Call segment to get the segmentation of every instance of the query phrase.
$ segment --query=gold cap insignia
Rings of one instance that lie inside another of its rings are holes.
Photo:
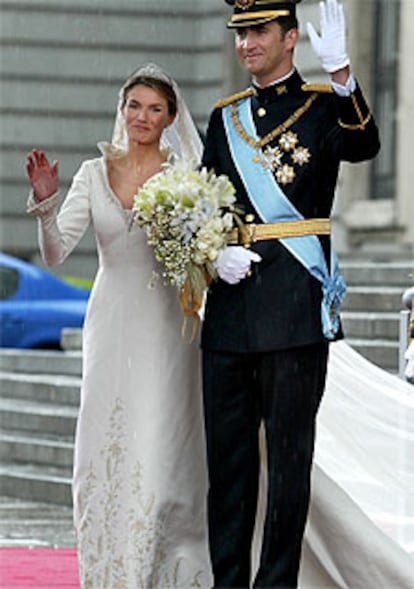
[[[234,12],[227,24],[227,28],[237,28],[257,26],[285,16],[295,16],[296,12],[296,5],[302,0],[225,0],[226,3],[234,7],[233,10]]]
[[[243,10],[246,10],[250,8],[254,5],[255,1],[256,0],[236,0],[235,4],[236,6],[237,7]]]

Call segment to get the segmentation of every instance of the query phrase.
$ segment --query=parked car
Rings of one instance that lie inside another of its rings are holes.
[[[0,347],[23,348],[59,348],[62,329],[66,327],[80,328],[83,324],[90,290],[74,286],[55,276],[51,273],[23,260],[0,252]]]

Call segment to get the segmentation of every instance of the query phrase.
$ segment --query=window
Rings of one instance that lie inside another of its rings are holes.
[[[19,274],[17,270],[8,267],[0,266],[0,300],[5,300],[13,296],[16,292],[18,288],[19,282]]]

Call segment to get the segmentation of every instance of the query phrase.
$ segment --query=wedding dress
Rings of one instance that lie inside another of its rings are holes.
[[[55,196],[40,203],[29,201],[29,209],[39,216],[40,242],[44,258],[50,263],[59,263],[69,255],[91,222],[95,233],[99,260],[99,267],[90,297],[83,333],[83,372],[80,407],[76,430],[73,483],[74,517],[77,537],[82,589],[137,589],[211,587],[211,580],[206,535],[206,493],[207,487],[199,370],[199,351],[197,342],[187,343],[181,335],[182,317],[176,289],[159,283],[149,289],[152,274],[158,269],[144,230],[131,222],[132,211],[124,209],[108,182],[106,158],[114,156],[125,147],[125,133],[118,115],[112,144],[102,146],[105,156],[84,162],[75,176],[68,194],[57,215]],[[163,136],[163,146],[185,154],[184,132],[180,128],[174,143]],[[155,66],[148,66],[134,75],[166,76]],[[179,126],[187,115],[180,101],[178,110]],[[191,155],[200,155],[197,142]]]
[[[83,163],[59,215],[59,227],[46,236],[45,249],[52,239],[66,239],[65,245],[69,252],[92,218],[98,248],[99,268],[91,295],[84,327],[83,354],[83,377],[80,408],[76,432],[73,489],[75,522],[77,534],[82,587],[100,589],[208,586],[207,553],[205,535],[206,476],[204,458],[203,430],[199,384],[197,342],[190,345],[181,337],[182,320],[176,289],[159,284],[151,289],[148,285],[155,267],[153,254],[146,242],[145,232],[136,226],[129,227],[131,211],[125,211],[109,186],[104,157]]]

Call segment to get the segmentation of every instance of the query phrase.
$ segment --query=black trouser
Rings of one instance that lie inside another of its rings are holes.
[[[253,587],[282,588],[296,587],[304,529],[306,521],[310,494],[310,478],[315,432],[315,417],[324,390],[328,352],[328,344],[317,344],[282,351],[254,354],[232,354],[203,350],[203,384],[210,484],[208,505],[210,551],[216,588],[245,588],[250,586],[250,557],[257,503],[259,466],[258,432],[261,421],[265,424],[268,472],[268,486],[267,507],[259,569]]]

